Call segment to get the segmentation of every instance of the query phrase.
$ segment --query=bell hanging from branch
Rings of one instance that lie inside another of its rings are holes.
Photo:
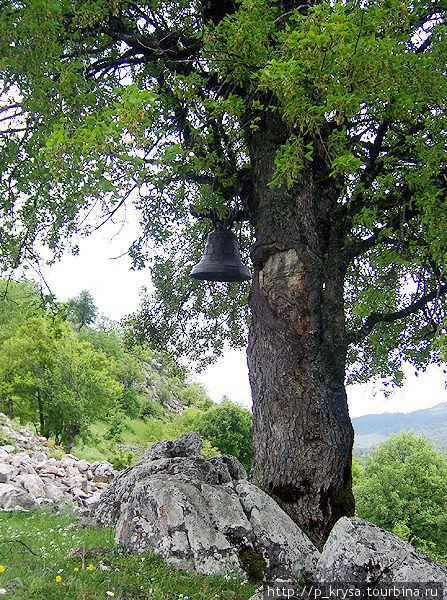
[[[231,282],[236,282],[250,279],[251,275],[247,267],[242,263],[238,248],[236,236],[231,230],[218,228],[208,234],[206,245],[203,257],[193,268],[190,274],[191,277],[200,280]]]

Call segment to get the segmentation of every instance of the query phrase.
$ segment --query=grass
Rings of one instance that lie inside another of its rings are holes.
[[[153,418],[125,418],[122,430],[113,440],[108,438],[108,428],[106,422],[96,422],[90,426],[90,440],[84,443],[80,439],[72,450],[72,454],[79,458],[92,462],[98,460],[109,460],[114,463],[115,445],[120,444],[141,447],[143,452],[147,447],[156,441],[168,439],[175,439],[184,433],[194,430],[194,422],[199,412],[194,408],[188,408],[180,415],[167,416],[164,420]],[[137,454],[133,463],[141,457]]]
[[[255,592],[255,586],[247,584],[237,577],[227,579],[219,576],[203,576],[174,569],[154,554],[131,555],[114,547],[114,531],[97,526],[82,526],[69,504],[58,508],[41,508],[28,512],[13,511],[0,514],[0,551],[2,555],[0,570],[0,593],[5,590],[4,597],[16,600],[95,600],[111,598],[118,600],[216,600],[221,599],[246,600]],[[18,542],[12,544],[13,553],[6,552],[11,543],[4,540],[19,540],[27,545],[37,556],[33,554]],[[76,548],[80,548],[79,554],[68,556]]]

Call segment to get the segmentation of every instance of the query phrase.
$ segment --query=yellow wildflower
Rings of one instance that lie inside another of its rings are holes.
[[[3,573],[5,569],[6,568],[2,565],[0,565],[0,573]]]
[[[62,579],[60,575],[57,575],[56,578],[55,577],[57,583],[61,582]]]
[[[91,563],[88,567],[88,569],[92,571],[94,568],[94,567]]]
[[[79,570],[78,567],[75,567],[74,570],[76,572]]]

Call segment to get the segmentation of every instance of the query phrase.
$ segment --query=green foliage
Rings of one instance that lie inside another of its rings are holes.
[[[4,114],[0,150],[0,256],[5,269],[35,261],[35,248],[43,244],[59,256],[76,233],[87,233],[116,214],[131,196],[141,216],[142,233],[129,250],[137,269],[150,262],[155,294],[143,298],[141,311],[125,320],[127,341],[135,345],[148,338],[153,345],[206,362],[228,342],[234,347],[246,344],[248,284],[213,284],[192,282],[187,274],[200,255],[209,225],[191,219],[190,204],[198,211],[252,208],[249,223],[236,226],[244,261],[253,241],[252,218],[256,208],[253,149],[266,124],[276,126],[276,172],[271,172],[271,187],[288,187],[298,197],[303,181],[322,182],[321,197],[330,189],[335,201],[321,230],[336,229],[346,264],[345,292],[349,377],[354,382],[380,375],[399,385],[402,381],[401,363],[406,359],[418,368],[441,358],[435,342],[445,315],[445,260],[447,244],[447,214],[445,209],[446,83],[444,73],[447,51],[444,4],[427,0],[344,2],[323,1],[293,10],[274,0],[242,0],[238,3],[156,2],[154,7],[142,2],[66,2],[30,0],[0,14],[0,77]],[[385,314],[395,318],[371,324],[367,317]],[[428,299],[407,313],[401,311],[427,295]],[[323,264],[329,258],[322,249]]]
[[[213,446],[209,440],[205,439],[204,441],[203,439],[203,444],[201,454],[204,458],[208,459],[214,456],[221,454],[218,449]]]
[[[193,406],[201,410],[206,410],[212,407],[213,403],[207,394],[203,386],[200,383],[195,382],[188,384],[181,388],[178,395],[179,399],[184,406]]]
[[[97,317],[98,311],[91,294],[86,290],[82,290],[79,295],[69,300],[67,304],[67,312],[69,317],[75,325],[79,332],[86,325],[90,325],[94,323]]]
[[[13,335],[20,325],[24,323],[28,318],[44,313],[44,300],[36,283],[23,278],[17,281],[4,278],[0,280],[0,342]]]
[[[166,409],[161,405],[151,399],[147,397],[142,401],[142,403],[139,416],[144,419],[149,418],[161,419],[166,413]]]
[[[170,567],[159,557],[152,553],[140,555],[131,555],[115,547],[113,530],[91,525],[81,525],[72,509],[68,507],[59,510],[41,508],[28,512],[11,511],[0,515],[0,538],[5,539],[18,539],[27,544],[36,554],[10,554],[1,561],[5,569],[0,575],[0,587],[7,589],[8,583],[19,577],[24,587],[18,584],[4,596],[20,600],[96,600],[108,598],[107,592],[111,592],[117,600],[139,600],[152,597],[158,600],[169,600],[175,597],[186,597],[192,600],[208,600],[214,597],[242,600],[248,599],[255,591],[255,585],[246,584],[238,577],[229,580],[219,576],[202,576]],[[60,581],[56,581],[56,576],[61,577]],[[77,553],[70,555],[77,548]]]
[[[250,470],[253,455],[252,432],[252,415],[250,411],[236,405],[226,399],[221,404],[214,406],[203,413],[197,420],[196,431],[222,453],[229,454],[237,457],[247,470]]]
[[[392,436],[378,447],[371,455],[366,457],[363,473],[357,467],[355,492],[357,515],[401,536],[423,552],[439,559],[447,559],[447,498],[445,492],[447,488],[447,459],[437,451],[427,439],[414,433],[403,432]]]
[[[355,489],[355,486],[361,482],[364,474],[364,470],[361,461],[355,457],[353,457],[352,464],[352,474],[353,486]]]
[[[79,434],[84,434],[89,423],[101,416],[105,416],[115,409],[117,399],[122,392],[122,386],[109,375],[109,364],[104,354],[96,352],[87,342],[78,340],[67,325],[61,324],[55,329],[47,319],[35,317],[28,320],[18,329],[16,335],[4,341],[1,347],[0,364],[0,389],[3,411],[11,417],[17,416],[24,421],[30,420],[39,426],[41,433],[47,437],[53,436],[58,443],[67,444]]]

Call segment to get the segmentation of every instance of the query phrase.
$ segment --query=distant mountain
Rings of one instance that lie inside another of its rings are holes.
[[[402,431],[413,431],[425,435],[434,441],[438,449],[442,451],[447,451],[447,401],[431,408],[419,410],[409,413],[394,413],[372,414],[359,417],[352,419],[355,434],[354,453],[358,456],[368,452],[371,448],[387,439],[390,434]]]

